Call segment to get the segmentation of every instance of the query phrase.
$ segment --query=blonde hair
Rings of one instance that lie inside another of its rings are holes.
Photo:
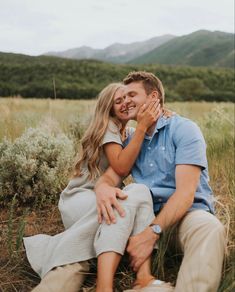
[[[102,141],[105,133],[107,129],[110,118],[118,126],[121,132],[121,124],[118,120],[114,115],[112,110],[113,108],[113,104],[114,96],[117,91],[124,84],[118,83],[111,83],[102,90],[98,96],[98,98],[94,113],[94,114],[88,128],[84,134],[81,140],[81,152],[77,161],[74,168],[74,176],[80,176],[83,174],[82,169],[85,165],[89,172],[89,178],[94,179],[99,176],[101,171],[99,166],[102,149]]]

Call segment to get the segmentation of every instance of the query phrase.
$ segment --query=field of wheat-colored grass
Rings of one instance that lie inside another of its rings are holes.
[[[166,104],[166,107],[197,122],[201,128],[207,143],[207,153],[209,166],[210,182],[217,200],[216,211],[217,215],[226,227],[227,237],[227,251],[224,263],[221,283],[219,291],[233,291],[235,284],[234,276],[235,268],[234,260],[235,252],[234,241],[235,237],[234,226],[234,166],[234,103],[175,102]],[[27,261],[22,243],[22,237],[39,233],[55,234],[63,229],[56,203],[56,201],[44,200],[40,205],[32,204],[18,205],[14,197],[7,206],[1,207],[0,216],[0,226],[1,230],[0,237],[0,291],[28,291],[39,282],[39,278],[30,267]],[[15,98],[0,98],[0,145],[5,138],[12,143],[30,127],[34,128],[46,123],[48,127],[56,127],[74,141],[74,145],[78,145],[81,136],[89,122],[95,104],[94,100],[87,101],[76,100],[27,99]],[[161,264],[161,267],[152,266],[157,276],[166,280],[175,281],[180,262],[180,258],[168,252]],[[130,287],[133,276],[124,258],[117,273],[115,285],[117,291]],[[96,265],[94,261],[92,269],[87,278],[85,287],[94,286]],[[159,257],[163,259],[165,251],[159,251]]]

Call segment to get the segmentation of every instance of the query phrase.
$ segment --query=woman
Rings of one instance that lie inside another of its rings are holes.
[[[136,184],[130,184],[124,190],[129,197],[121,202],[126,213],[130,212],[129,220],[133,220],[133,230],[125,230],[125,217],[118,220],[116,224],[109,225],[105,223],[99,224],[97,220],[96,201],[94,186],[98,178],[110,165],[119,175],[124,176],[128,174],[139,152],[146,130],[161,114],[159,102],[149,104],[147,109],[143,106],[139,112],[137,126],[131,142],[126,148],[122,148],[122,143],[128,133],[126,126],[128,119],[128,111],[125,106],[124,85],[115,82],[103,89],[99,95],[93,118],[81,142],[81,155],[75,166],[74,176],[60,196],[59,208],[66,231],[54,236],[40,235],[24,238],[24,242],[28,259],[32,267],[43,279],[33,291],[77,291],[82,283],[84,277],[76,275],[72,280],[65,275],[70,275],[75,271],[87,271],[87,260],[98,256],[98,270],[97,291],[103,291],[109,286],[117,267],[112,266],[112,270],[108,278],[103,279],[104,269],[110,261],[101,256],[106,252],[112,263],[112,253],[123,254],[129,236],[140,232],[151,223],[154,217],[151,198],[149,191],[144,185],[138,185],[138,189],[142,188],[141,197],[136,195]],[[137,273],[137,282],[148,282],[153,279],[149,267],[150,263],[149,258],[141,267]],[[143,219],[138,221],[138,215]],[[59,282],[63,280],[63,285]]]

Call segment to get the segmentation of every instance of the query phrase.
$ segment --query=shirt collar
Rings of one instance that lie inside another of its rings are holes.
[[[161,116],[157,121],[153,135],[159,131],[160,129],[164,127],[170,123],[170,118],[168,117],[163,116],[165,115],[161,115]]]
[[[170,118],[168,118],[164,116],[163,117],[163,113],[159,119],[158,119],[156,124],[155,127],[154,131],[152,135],[152,136],[145,135],[145,138],[149,140],[151,140],[152,137],[157,133],[158,133],[158,131],[170,123]]]

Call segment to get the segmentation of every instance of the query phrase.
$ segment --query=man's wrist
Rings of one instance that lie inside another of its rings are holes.
[[[160,238],[160,236],[154,232],[152,228],[149,226],[147,228],[149,231],[151,235],[155,242]]]
[[[152,229],[153,233],[157,234],[159,238],[161,236],[162,232],[162,227],[158,224],[153,223],[148,226]]]

